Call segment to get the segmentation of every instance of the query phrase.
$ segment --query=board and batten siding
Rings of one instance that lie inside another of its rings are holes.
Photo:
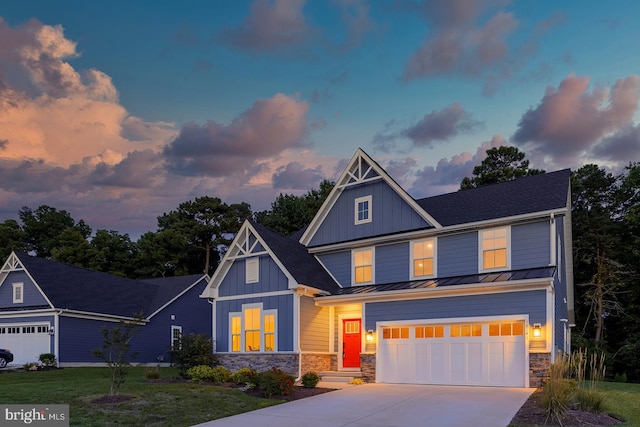
[[[0,308],[11,308],[22,309],[23,307],[49,305],[40,291],[27,274],[23,271],[15,271],[9,273],[0,287]],[[23,283],[23,303],[13,303],[13,283]]]
[[[228,352],[229,336],[229,312],[242,312],[242,305],[245,304],[263,303],[263,310],[277,310],[277,333],[278,351],[294,351],[293,344],[293,291],[288,295],[278,295],[239,299],[216,301],[216,351],[221,352]]]
[[[445,319],[450,318],[481,317],[507,315],[519,315],[528,314],[530,323],[545,323],[546,319],[545,291],[541,290],[451,297],[366,303],[365,310],[366,316],[365,329],[376,329],[376,322],[428,319]]]
[[[398,282],[409,280],[410,262],[410,249],[409,242],[405,242],[396,244],[377,246],[375,249],[375,282],[378,284]]]
[[[316,256],[324,266],[327,271],[334,277],[340,286],[347,287],[351,285],[351,251],[341,251],[341,252],[326,254],[320,254]]]
[[[448,277],[461,275],[474,274],[478,272],[478,232],[464,233],[446,236],[438,237],[437,244],[437,269],[438,277]]]
[[[301,350],[305,352],[329,352],[329,307],[319,307],[315,306],[314,299],[311,297],[302,296],[300,302],[300,340]]]
[[[513,270],[548,266],[550,262],[550,229],[549,220],[539,222],[517,225],[511,227],[511,265]]]
[[[238,259],[234,261],[218,289],[218,296],[229,296],[280,291],[288,289],[288,279],[279,267],[270,256],[261,254],[259,264],[259,281],[256,283],[246,283],[246,278],[245,259]]]
[[[309,246],[319,246],[339,242],[360,239],[411,230],[431,227],[400,195],[383,180],[380,180],[346,188],[339,197],[311,240]],[[358,225],[354,224],[354,204],[355,198],[372,195],[371,222]]]

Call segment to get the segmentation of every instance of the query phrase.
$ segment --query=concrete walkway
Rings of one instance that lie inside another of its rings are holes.
[[[199,427],[245,427],[250,426],[273,427],[302,426],[307,427],[348,426],[353,427],[382,427],[421,426],[466,427],[471,426],[494,427],[505,427],[535,389],[490,387],[445,386],[382,384],[366,384],[347,388],[222,419],[200,424]]]

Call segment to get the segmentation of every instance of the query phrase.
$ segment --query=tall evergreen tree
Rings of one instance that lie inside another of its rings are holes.
[[[462,190],[474,188],[485,185],[509,181],[526,176],[544,173],[544,170],[532,169],[529,166],[529,160],[525,160],[525,153],[519,151],[516,147],[501,146],[496,148],[492,148],[486,151],[487,157],[482,161],[480,165],[474,167],[472,178],[465,177],[460,184],[460,189]]]

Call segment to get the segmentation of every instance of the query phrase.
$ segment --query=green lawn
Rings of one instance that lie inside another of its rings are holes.
[[[11,372],[7,371],[0,373],[0,401],[4,404],[70,404],[70,426],[188,426],[273,405],[281,402],[251,397],[236,389],[187,383],[149,382],[144,377],[145,368],[131,366],[128,370],[126,381],[120,390],[120,394],[135,396],[133,400],[116,404],[94,404],[90,401],[109,393],[108,368],[68,368],[57,370],[38,372]],[[161,378],[177,378],[177,371],[171,368],[161,368]]]
[[[640,427],[640,384],[603,382],[597,387],[607,393],[606,404],[606,409],[608,413],[618,416],[626,420],[623,426],[636,427]]]

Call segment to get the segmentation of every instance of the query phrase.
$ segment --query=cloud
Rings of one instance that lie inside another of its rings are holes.
[[[377,29],[378,27],[374,20],[369,16],[370,8],[367,0],[334,0],[334,4],[340,9],[341,19],[346,24],[346,40],[340,45],[341,50],[348,50],[358,46],[361,44],[366,34]]]
[[[314,34],[315,30],[307,24],[303,12],[304,0],[255,0],[251,5],[249,14],[238,27],[224,30],[220,36],[222,41],[235,48],[252,51],[269,51],[280,50],[303,45]]]
[[[512,138],[513,142],[524,148],[526,153],[537,157],[556,158],[556,163],[575,166],[577,159],[587,155],[599,140],[617,133],[622,140],[629,141],[623,136],[627,133],[633,117],[638,108],[640,77],[633,75],[616,81],[612,88],[596,87],[589,93],[590,78],[570,75],[561,82],[558,88],[549,87],[539,104],[524,113]],[[616,145],[619,138],[613,137],[606,140],[610,144]]]
[[[601,141],[594,145],[589,157],[603,159],[616,162],[621,166],[637,158],[640,152],[640,126],[636,126],[630,125],[601,140]]]
[[[321,165],[314,168],[307,168],[302,164],[298,162],[291,162],[286,165],[279,167],[273,175],[273,188],[278,189],[292,189],[309,191],[309,189],[317,187],[324,178],[324,176]]]
[[[219,176],[247,169],[258,159],[270,157],[288,148],[300,148],[304,146],[308,125],[307,115],[309,107],[307,102],[294,99],[282,94],[277,94],[271,98],[259,100],[229,124],[225,125],[210,121],[203,125],[189,123],[183,126],[178,137],[163,150],[172,171],[179,174],[194,176],[200,175]]]
[[[482,123],[473,119],[471,114],[465,110],[460,103],[455,103],[439,111],[435,110],[427,114],[420,120],[414,124],[404,129],[398,130],[392,130],[395,125],[394,120],[385,125],[385,130],[378,132],[374,138],[374,144],[380,149],[384,151],[388,151],[396,146],[397,139],[401,138],[405,138],[409,139],[414,147],[424,147],[433,148],[435,143],[439,141],[446,141],[460,134],[473,132],[482,126]]]
[[[508,52],[506,37],[518,27],[518,21],[512,13],[498,11],[483,24],[478,23],[486,6],[482,3],[470,0],[452,2],[443,0],[424,2],[422,12],[432,31],[428,34],[423,43],[411,56],[404,70],[403,80],[408,81],[418,78],[431,77],[456,72],[466,75],[480,75],[487,66],[494,64],[505,58]]]
[[[463,178],[472,176],[473,168],[481,163],[486,157],[486,151],[491,148],[497,147],[510,144],[500,135],[496,135],[489,141],[485,141],[479,146],[474,154],[467,152],[460,153],[451,157],[450,159],[443,158],[437,163],[436,167],[428,166],[415,172],[415,180],[409,190],[409,192],[413,197],[418,198],[436,195],[450,192],[457,191]]]

